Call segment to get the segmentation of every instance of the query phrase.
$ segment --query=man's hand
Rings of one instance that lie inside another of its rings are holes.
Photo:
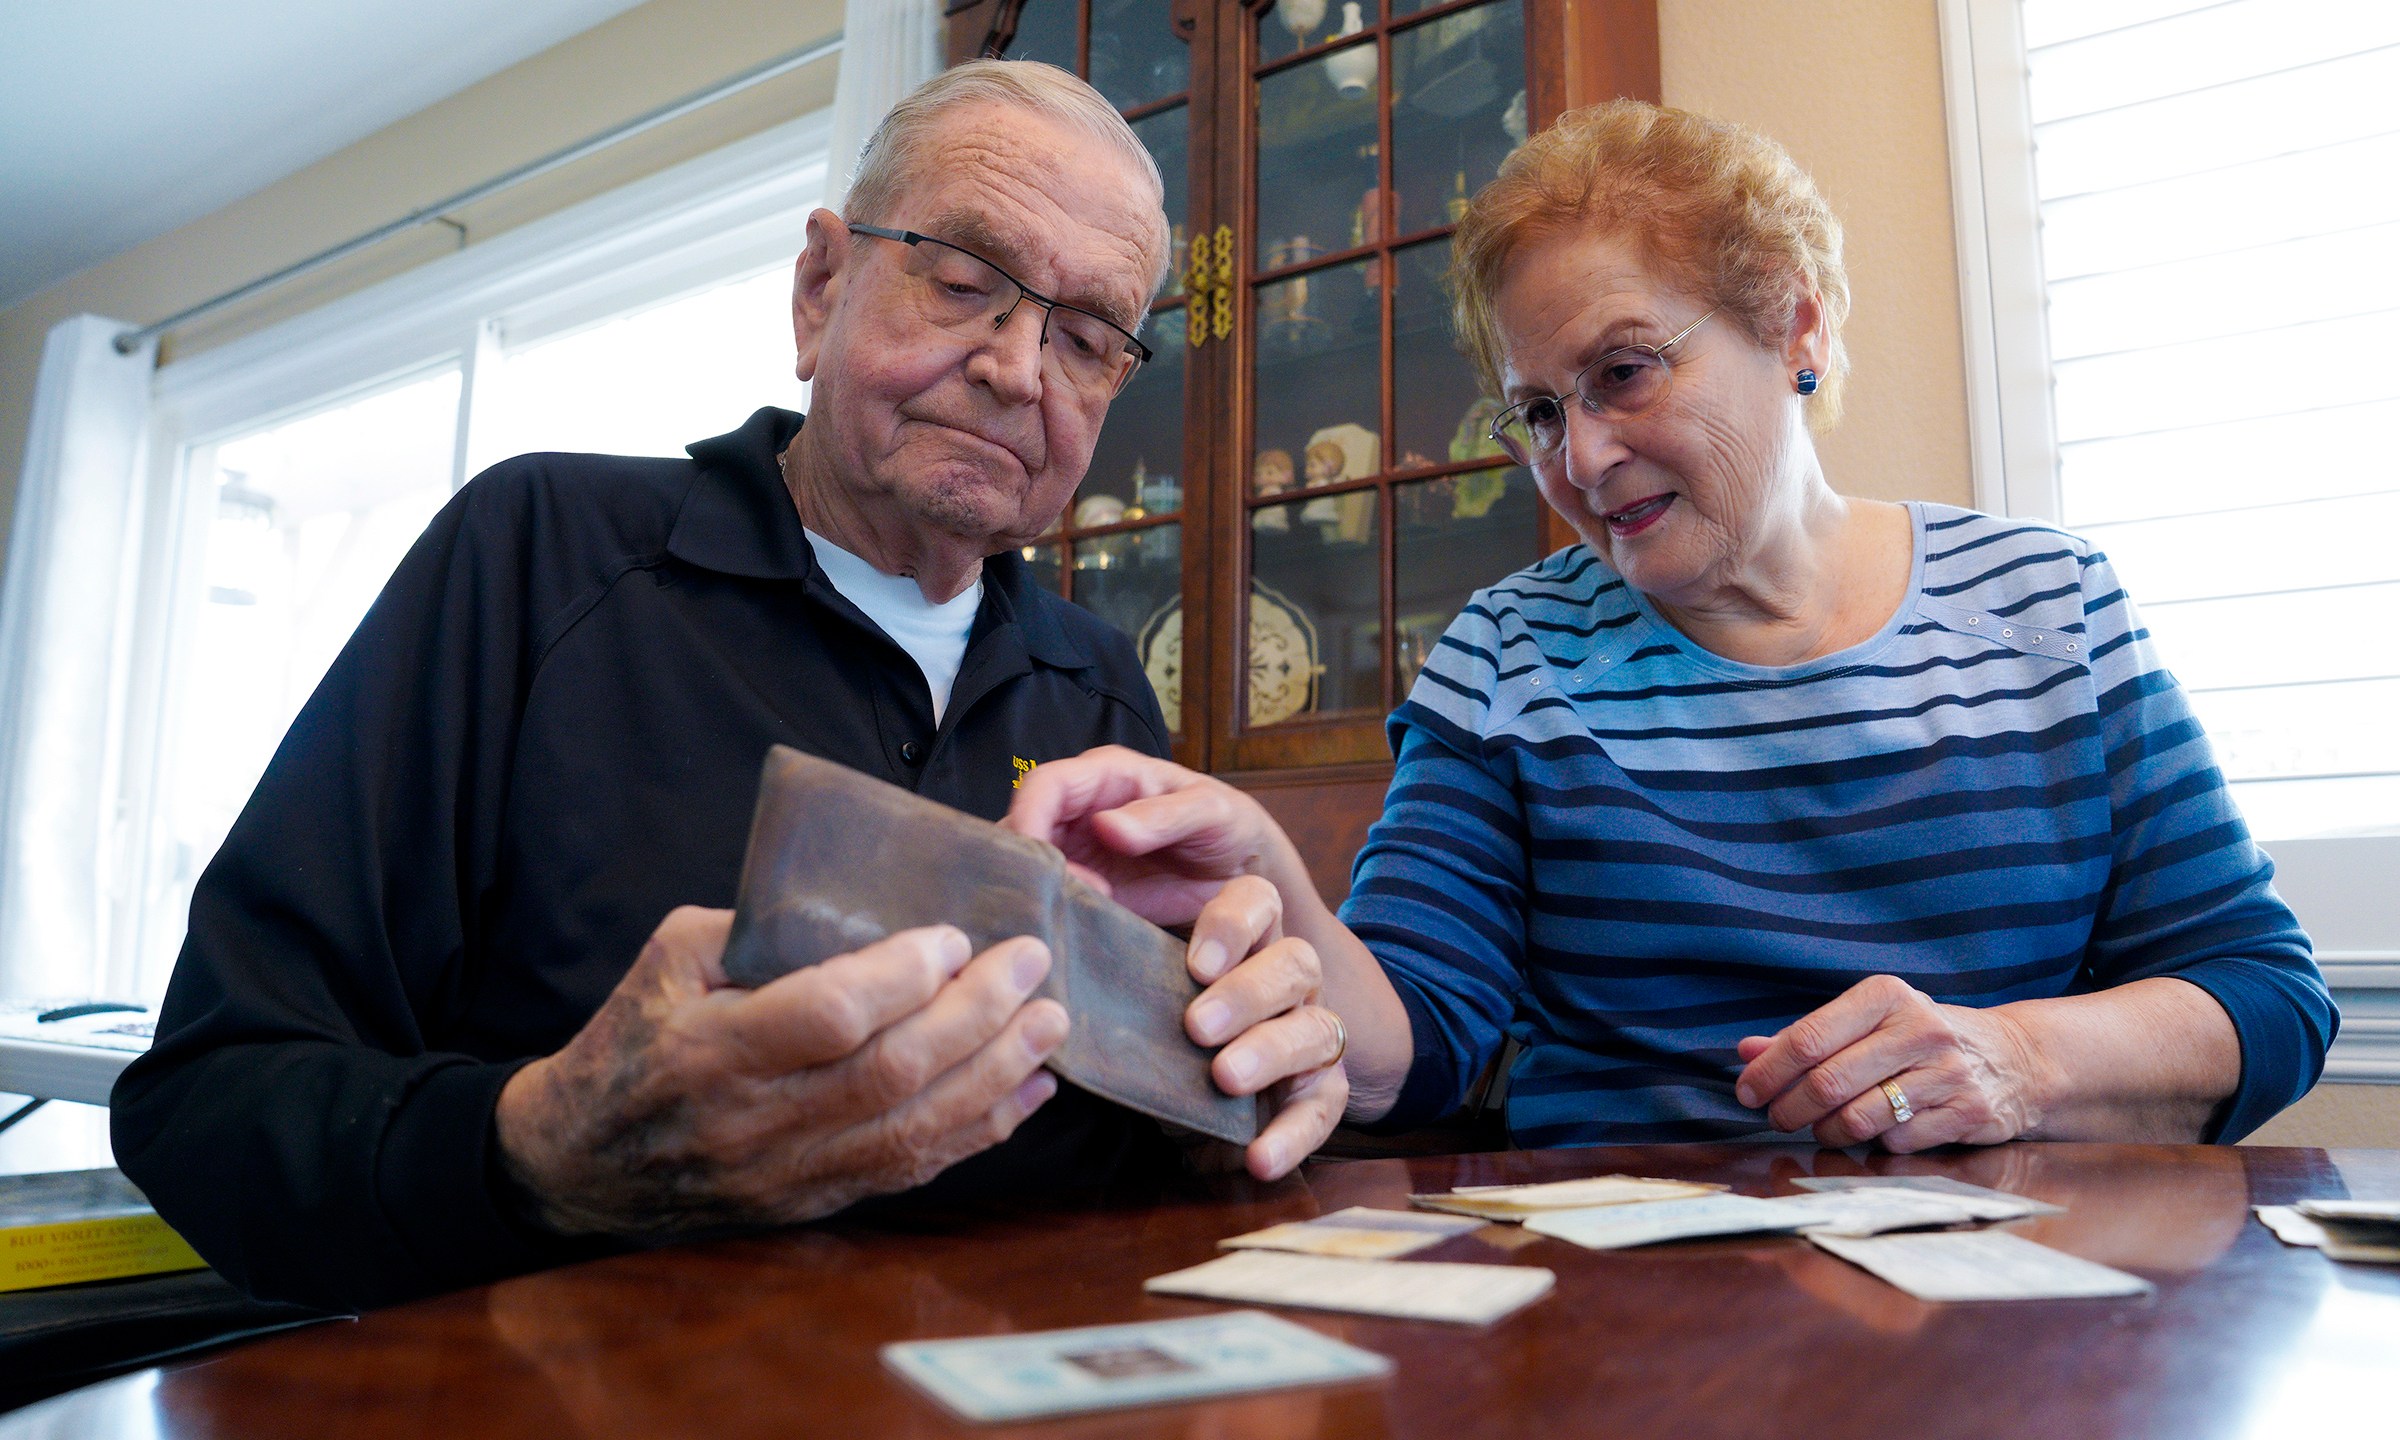
[[[563,1049],[520,1070],[501,1092],[496,1128],[505,1169],[545,1224],[563,1233],[656,1234],[817,1218],[871,1195],[906,1190],[1003,1139],[1056,1091],[1056,1079],[1038,1068],[1068,1034],[1068,1014],[1053,1000],[1026,1001],[1049,969],[1048,949],[1030,937],[1003,942],[970,959],[966,936],[949,926],[910,930],[749,991],[729,986],[720,964],[733,914],[687,907],[670,913],[598,1013]]]
[[[1342,1119],[1349,1097],[1349,1081],[1340,1061],[1347,1042],[1342,1020],[1318,1001],[1322,978],[1319,954],[1307,941],[1282,934],[1282,902],[1276,888],[1261,878],[1245,875],[1226,884],[1195,921],[1186,963],[1193,978],[1207,988],[1186,1008],[1186,1030],[1197,1044],[1223,1046],[1212,1064],[1212,1078],[1227,1094],[1248,1095],[1271,1090],[1274,1118],[1244,1152],[1248,1170],[1261,1181],[1280,1178],[1318,1148]]]

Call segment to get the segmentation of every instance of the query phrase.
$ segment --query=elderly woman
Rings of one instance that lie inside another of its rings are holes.
[[[2022,1138],[2233,1140],[2313,1085],[2337,1022],[2305,936],[2276,893],[2188,705],[2104,556],[2060,530],[1937,505],[1848,499],[1830,485],[1812,439],[1837,413],[1848,297],[1837,223],[1811,181],[1771,140],[1697,115],[1621,101],[1572,114],[1513,154],[1458,228],[1454,280],[1464,344],[1505,408],[1493,432],[1582,541],[1474,596],[1390,723],[1398,769],[1339,921],[1315,897],[1293,848],[1255,804],[1227,787],[1140,757],[1096,754],[1036,771],[1012,815],[1158,917],[1189,918],[1219,885],[1229,897],[1194,936],[1194,973],[1213,979],[1250,936],[1219,929],[1240,905],[1320,952],[1327,1002],[1347,1026],[1351,1119],[1407,1125],[1452,1111],[1507,1037],[1521,1044],[1506,1103],[1512,1135],[1525,1146],[1734,1138],[1810,1129],[1829,1146],[1876,1140],[1894,1151]],[[1218,1065],[1248,1070],[1278,1033],[1264,1027]],[[1203,1043],[1223,1038],[1204,997],[1191,1028]]]

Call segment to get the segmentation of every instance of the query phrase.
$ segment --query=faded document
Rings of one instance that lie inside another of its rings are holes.
[[[2148,1281],[2004,1232],[1986,1230],[1921,1233],[1859,1238],[1811,1234],[1814,1244],[1923,1300],[1937,1301],[2048,1299],[2144,1295],[2154,1290]]]
[[[1555,1285],[1555,1275],[1547,1269],[1508,1265],[1364,1260],[1247,1249],[1146,1281],[1143,1289],[1152,1293],[1479,1325],[1488,1324],[1542,1297]]]
[[[1794,1231],[1814,1218],[1813,1214],[1771,1201],[1733,1194],[1718,1195],[1553,1212],[1530,1216],[1523,1222],[1526,1229],[1593,1249],[1628,1248],[1675,1240],[1748,1233]]]

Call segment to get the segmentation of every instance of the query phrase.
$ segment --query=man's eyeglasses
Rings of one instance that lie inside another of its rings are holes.
[[[951,243],[913,231],[845,221],[849,231],[909,246],[905,271],[918,282],[918,303],[927,320],[958,335],[980,338],[1007,325],[1022,300],[1042,308],[1043,320],[1039,343],[1046,357],[1056,360],[1061,378],[1078,390],[1114,396],[1153,353],[1129,331],[1100,316],[1033,291],[998,266]],[[1053,329],[1061,336],[1058,346],[1048,343]]]
[[[1713,309],[1660,345],[1626,345],[1604,354],[1576,374],[1573,389],[1582,406],[1595,416],[1618,421],[1634,418],[1656,407],[1671,387],[1672,367],[1666,355],[1716,313]],[[1560,452],[1566,440],[1568,417],[1565,402],[1559,396],[1537,396],[1512,405],[1495,418],[1489,434],[1517,464],[1531,465],[1548,461]]]

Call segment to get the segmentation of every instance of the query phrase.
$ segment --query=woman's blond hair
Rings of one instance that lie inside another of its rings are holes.
[[[1830,335],[1829,358],[1807,410],[1812,429],[1828,430],[1838,417],[1848,360],[1841,332],[1851,307],[1839,223],[1812,180],[1778,143],[1746,127],[1676,109],[1621,98],[1570,112],[1511,154],[1471,204],[1454,237],[1450,283],[1460,339],[1489,394],[1499,395],[1502,344],[1495,304],[1512,256],[1529,243],[1567,232],[1628,239],[1660,277],[1705,298],[1761,345],[1779,350],[1791,337],[1800,300],[1815,295]]]

